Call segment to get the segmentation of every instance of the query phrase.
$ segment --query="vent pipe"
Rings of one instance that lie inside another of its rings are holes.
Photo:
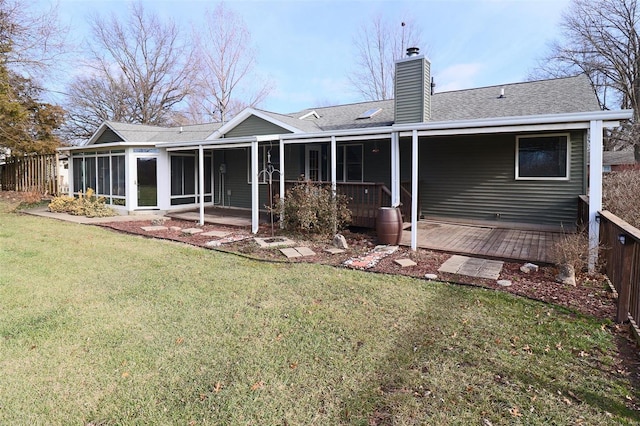
[[[408,47],[406,51],[407,57],[419,56],[419,48],[417,47]]]

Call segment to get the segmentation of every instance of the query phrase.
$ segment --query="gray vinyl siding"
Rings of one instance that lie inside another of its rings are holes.
[[[115,132],[110,129],[105,129],[105,130],[98,138],[94,143],[95,144],[100,144],[117,142],[121,142],[123,141],[121,137],[116,134]]]
[[[430,64],[424,57],[415,59],[401,61],[396,64],[395,97],[395,123],[417,123],[427,121],[430,115]]]
[[[422,215],[454,218],[561,226],[571,228],[575,226],[577,211],[577,197],[584,192],[585,187],[583,162],[584,156],[584,132],[572,132],[570,138],[571,159],[570,164],[570,179],[566,181],[515,180],[515,153],[516,135],[492,135],[462,138],[443,138],[421,139],[419,147],[420,166],[419,183]]]
[[[252,115],[248,117],[248,118],[225,134],[226,138],[242,137],[247,136],[264,135],[279,134],[292,133],[270,122],[256,116]]]

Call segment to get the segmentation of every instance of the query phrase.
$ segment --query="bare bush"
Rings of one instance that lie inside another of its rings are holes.
[[[573,267],[575,271],[581,271],[586,269],[588,260],[589,246],[588,233],[579,231],[575,233],[568,233],[563,235],[562,239],[554,243],[551,248],[551,254],[553,262],[557,265],[569,265]]]
[[[636,228],[640,228],[640,171],[634,170],[627,170],[611,173],[605,176],[603,182],[603,208],[611,212]]]

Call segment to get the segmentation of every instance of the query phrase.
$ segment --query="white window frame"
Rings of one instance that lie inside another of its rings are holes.
[[[569,181],[571,174],[570,166],[571,162],[571,142],[570,133],[553,133],[549,134],[542,133],[538,134],[528,134],[516,136],[515,157],[515,180],[532,181]],[[520,139],[525,139],[546,138],[549,137],[566,137],[566,148],[567,156],[566,154],[565,176],[551,177],[537,176],[539,177],[520,176],[519,171],[519,155]]]

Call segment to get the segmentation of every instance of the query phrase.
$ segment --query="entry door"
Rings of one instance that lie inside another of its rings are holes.
[[[157,157],[139,157],[136,159],[137,165],[137,203],[138,207],[157,207]]]
[[[306,146],[306,154],[305,179],[312,181],[322,181],[323,178],[322,173],[321,148],[318,146]]]

